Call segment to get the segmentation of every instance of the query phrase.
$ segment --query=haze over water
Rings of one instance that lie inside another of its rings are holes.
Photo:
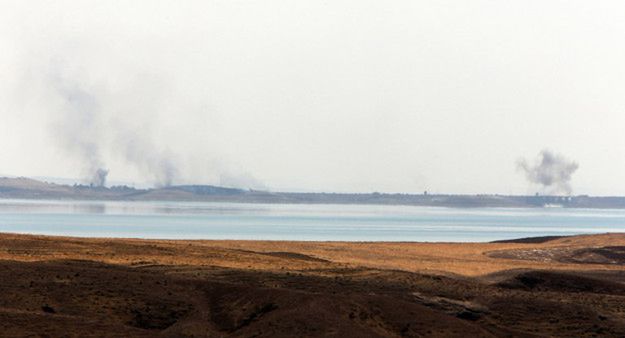
[[[422,241],[475,242],[538,236],[583,234],[625,231],[625,210],[541,208],[526,209],[484,208],[465,209],[403,206],[353,205],[261,204],[183,202],[123,202],[0,200],[0,232],[93,237],[119,237],[173,239],[311,240],[324,241]]]

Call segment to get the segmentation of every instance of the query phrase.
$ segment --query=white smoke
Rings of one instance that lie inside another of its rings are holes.
[[[97,187],[106,186],[108,179],[121,179],[160,187],[175,184],[222,184],[235,187],[260,189],[264,185],[236,165],[223,165],[228,161],[229,149],[223,150],[219,145],[220,138],[213,135],[211,127],[218,126],[219,121],[212,120],[212,112],[203,103],[202,99],[187,99],[186,92],[178,93],[166,73],[134,64],[128,64],[117,59],[109,60],[93,54],[78,41],[68,47],[64,44],[54,48],[52,54],[30,59],[24,59],[19,74],[20,81],[16,81],[14,98],[16,105],[35,118],[47,124],[51,145],[55,146],[70,160],[66,168],[76,172],[68,172],[67,176],[80,176],[84,183]],[[207,119],[184,119],[194,110]]]
[[[123,106],[125,102],[135,100],[142,104],[152,98],[140,97],[141,93],[150,96],[155,94],[138,91],[139,95],[135,95],[131,98],[113,95],[101,86],[96,86],[82,73],[69,70],[57,62],[50,67],[50,74],[46,79],[47,87],[60,104],[56,113],[57,120],[52,124],[53,135],[59,146],[68,154],[78,159],[83,166],[85,181],[90,185],[99,187],[104,186],[109,172],[106,168],[103,153],[107,151],[116,155],[128,164],[138,169],[145,178],[158,186],[167,186],[173,184],[178,172],[172,156],[168,151],[161,149],[153,142],[150,127],[149,116],[141,124],[127,125],[125,118],[112,118],[116,114],[121,115],[125,114],[136,115],[142,111],[127,111],[130,110],[144,110],[152,108],[151,104]]]
[[[59,118],[53,125],[55,137],[59,145],[69,154],[78,158],[83,164],[84,177],[88,184],[99,187],[105,186],[108,173],[102,157],[100,107],[96,97],[90,91],[83,88],[76,82],[69,80],[55,69],[50,76],[49,80],[54,92],[58,97],[60,102],[59,113]]]
[[[160,187],[172,185],[177,178],[179,173],[175,160],[175,156],[168,151],[157,147],[151,138],[149,131],[141,130],[137,128],[131,129],[125,125],[117,124],[114,129],[115,139],[115,150],[121,154],[125,161],[136,168],[144,175],[149,175],[148,180],[154,182],[155,185]]]

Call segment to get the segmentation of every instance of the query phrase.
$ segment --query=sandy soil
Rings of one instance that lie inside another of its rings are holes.
[[[625,234],[611,234],[499,243],[381,243],[234,241],[178,241],[122,239],[92,239],[0,234],[0,336],[57,336],[270,337],[294,337],[332,336],[349,337],[453,336],[625,336]]]

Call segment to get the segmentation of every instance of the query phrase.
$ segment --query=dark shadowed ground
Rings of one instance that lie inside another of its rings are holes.
[[[617,234],[558,238],[539,242],[458,244],[432,243],[347,243],[220,241],[162,241],[86,239],[0,234],[0,335],[7,336],[83,337],[87,336],[240,337],[383,337],[448,336],[471,337],[514,336],[625,336],[625,274],[623,252],[625,236]]]

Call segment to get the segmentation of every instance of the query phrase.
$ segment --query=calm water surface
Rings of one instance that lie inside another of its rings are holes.
[[[542,209],[522,209],[488,208],[466,209],[402,206],[342,205],[295,205],[183,202],[123,202],[0,200],[0,232],[97,237],[124,237],[178,239],[241,239],[359,241],[486,241],[535,236],[580,234],[614,232],[625,232],[625,210],[569,209],[548,208]]]

